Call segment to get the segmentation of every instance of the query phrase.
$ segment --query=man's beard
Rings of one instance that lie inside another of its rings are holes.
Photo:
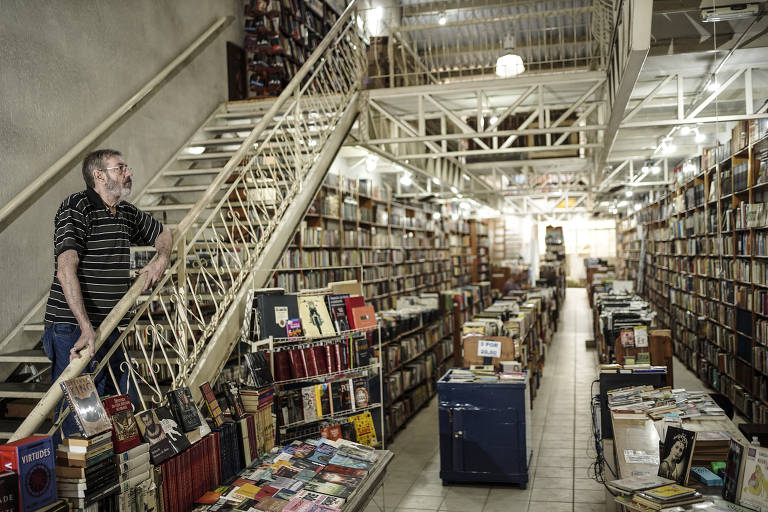
[[[131,192],[132,181],[130,178],[123,183],[122,184],[115,180],[113,180],[107,175],[106,186],[106,190],[110,193],[116,196],[116,200],[118,201],[122,199],[125,199],[130,196]]]

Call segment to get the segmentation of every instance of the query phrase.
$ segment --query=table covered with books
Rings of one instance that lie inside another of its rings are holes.
[[[736,426],[706,393],[666,388],[654,389],[649,386],[637,386],[609,392],[609,404],[613,429],[612,456],[616,475],[612,478],[605,472],[606,485],[616,503],[632,510],[662,510],[678,507],[719,510],[741,510],[738,505],[743,485],[728,477],[739,473],[732,460],[734,451],[745,452],[746,440]],[[611,450],[611,442],[603,442],[603,449]],[[760,510],[752,502],[746,507]],[[764,505],[768,507],[768,488]],[[768,464],[768,456],[763,463]]]

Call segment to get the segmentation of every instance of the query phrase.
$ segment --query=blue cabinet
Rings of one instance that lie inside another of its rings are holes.
[[[530,427],[530,401],[527,382],[452,382],[450,369],[438,382],[440,452],[441,464],[440,476],[444,484],[455,482],[483,482],[516,483],[525,488],[529,478],[528,469],[532,454]]]

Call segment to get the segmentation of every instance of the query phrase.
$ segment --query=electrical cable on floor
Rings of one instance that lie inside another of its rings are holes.
[[[596,453],[594,462],[589,466],[588,471],[590,478],[602,484],[613,497],[618,495],[606,485],[604,471],[606,466],[615,479],[616,473],[605,458],[602,450],[600,429],[598,425],[597,414],[600,409],[600,394],[595,395],[593,389],[595,383],[599,383],[599,380],[594,380],[590,386],[592,427],[592,434]]]

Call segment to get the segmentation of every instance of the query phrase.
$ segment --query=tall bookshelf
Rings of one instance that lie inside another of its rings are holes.
[[[336,7],[326,0],[244,0],[244,19],[247,87],[249,99],[278,95],[309,57],[338,19],[341,13]]]
[[[633,215],[617,223],[617,253],[622,255],[617,262],[617,277],[622,280],[629,280],[636,281],[638,275],[641,241],[638,237],[637,222],[637,217]]]
[[[765,423],[768,418],[768,284],[766,276],[768,265],[768,218],[768,133],[768,121],[739,123],[732,133],[732,139],[677,167],[675,184],[672,190],[638,213],[637,220],[647,234],[645,261],[646,295],[657,312],[659,324],[672,330],[674,353],[707,384],[728,397],[739,412],[754,422]]]
[[[472,282],[491,281],[491,263],[489,225],[489,221],[477,220],[474,219],[470,221],[470,255],[472,270]]]

